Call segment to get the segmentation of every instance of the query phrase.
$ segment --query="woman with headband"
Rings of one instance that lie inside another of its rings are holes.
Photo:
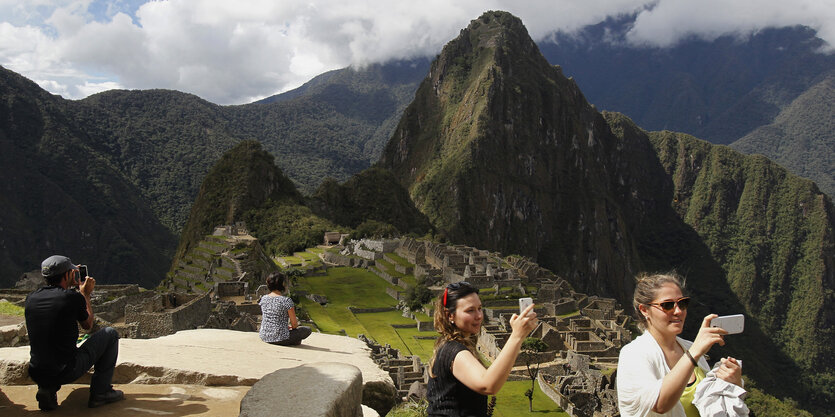
[[[478,295],[478,289],[465,282],[448,284],[443,294],[436,303],[434,315],[434,327],[440,334],[435,344],[433,355],[429,362],[430,372],[427,395],[429,405],[428,416],[474,416],[483,417],[487,415],[487,396],[497,393],[506,381],[520,351],[523,340],[534,330],[537,324],[536,314],[532,304],[518,315],[514,313],[510,320],[511,334],[498,356],[489,368],[485,368],[477,356],[476,344],[483,318],[482,305]]]

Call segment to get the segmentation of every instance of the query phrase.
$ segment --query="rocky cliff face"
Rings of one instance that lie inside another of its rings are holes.
[[[570,280],[581,291],[614,295],[623,300],[630,294],[632,276],[644,267],[639,255],[640,241],[633,232],[650,219],[658,218],[666,207],[665,192],[670,196],[671,188],[647,141],[617,138],[597,111],[589,105],[574,82],[561,75],[559,68],[548,65],[518,19],[506,13],[489,12],[480,17],[444,48],[402,119],[379,163],[392,170],[409,191],[418,206],[449,239],[507,253],[528,255]]]

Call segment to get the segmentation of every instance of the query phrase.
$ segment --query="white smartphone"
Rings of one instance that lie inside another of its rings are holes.
[[[525,298],[520,298],[519,301],[520,314],[529,306],[533,304],[533,302],[532,298],[528,297],[523,297]]]
[[[740,314],[735,315],[721,316],[714,318],[711,322],[711,327],[717,327],[721,328],[725,330],[730,334],[738,334],[743,332],[744,328],[744,315]]]

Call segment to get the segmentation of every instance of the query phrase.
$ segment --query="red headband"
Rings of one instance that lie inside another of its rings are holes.
[[[443,297],[443,306],[446,307],[447,305],[447,298],[448,288],[445,288],[445,289]]]

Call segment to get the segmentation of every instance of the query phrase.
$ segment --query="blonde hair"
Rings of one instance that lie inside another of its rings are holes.
[[[685,280],[680,277],[676,272],[672,271],[665,274],[641,274],[636,277],[636,285],[633,297],[633,306],[635,313],[637,325],[642,330],[646,330],[647,326],[647,318],[640,312],[639,305],[647,305],[654,300],[657,292],[662,286],[668,283],[676,284],[684,294],[685,288]]]

